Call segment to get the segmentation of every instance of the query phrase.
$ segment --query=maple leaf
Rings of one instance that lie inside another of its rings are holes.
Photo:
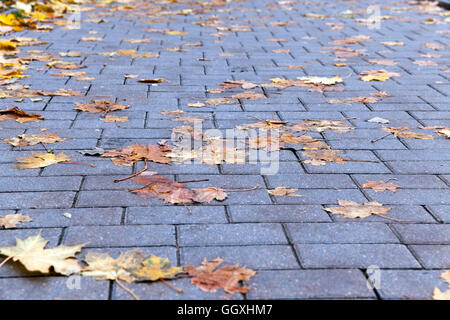
[[[19,163],[15,168],[22,169],[41,168],[46,167],[50,165],[59,163],[60,162],[67,162],[72,160],[66,154],[62,153],[57,154],[47,153],[33,153],[32,156],[17,158],[17,162]]]
[[[227,194],[223,189],[213,187],[209,187],[207,188],[194,188],[193,190],[195,194],[193,198],[194,202],[205,203],[205,202],[209,203],[213,200],[215,200],[222,201],[226,199],[228,195]]]
[[[122,116],[124,117],[110,115],[106,115],[105,117],[100,118],[101,121],[106,122],[125,122],[129,120],[128,116]]]
[[[38,114],[33,114],[25,112],[20,109],[16,106],[13,107],[13,108],[5,110],[0,110],[0,121],[3,120],[16,120],[16,121],[21,123],[28,122],[32,122],[42,120],[45,118]]]
[[[101,280],[122,280],[128,283],[134,282],[136,278],[130,270],[136,269],[144,261],[146,257],[144,254],[137,249],[121,252],[118,258],[114,259],[107,253],[88,252],[84,260],[88,267],[83,268],[81,274],[84,276],[91,276]]]
[[[383,69],[381,70],[376,70],[362,71],[360,74],[360,78],[361,80],[366,82],[371,81],[381,81],[383,82],[389,79],[394,76],[399,76],[401,75],[395,72],[390,72]]]
[[[20,223],[23,222],[28,222],[32,221],[31,217],[20,214],[9,214],[4,217],[0,217],[0,226],[3,226],[5,229],[14,228]]]
[[[31,236],[24,240],[16,239],[16,246],[6,247],[0,248],[0,255],[12,257],[13,261],[19,261],[30,271],[37,271],[43,273],[49,273],[51,267],[53,267],[54,271],[61,274],[68,275],[80,272],[80,267],[75,259],[73,259],[76,253],[80,251],[85,244],[81,244],[70,246],[61,245],[57,247],[49,249],[45,249],[48,242],[41,235],[41,231],[37,235]]]
[[[311,84],[315,84],[332,85],[343,82],[342,78],[338,76],[335,76],[330,78],[326,77],[309,76],[307,77],[297,77],[297,79],[303,81],[304,83]]]
[[[374,190],[376,192],[381,192],[387,190],[394,192],[396,192],[399,187],[399,186],[391,182],[377,181],[365,181],[367,182],[363,184],[363,188],[369,189],[370,188]]]
[[[106,152],[101,156],[104,157],[111,158],[112,162],[116,165],[131,166],[138,161],[144,160],[167,164],[171,160],[166,156],[171,150],[170,146],[164,145],[140,145],[136,144],[119,149],[114,149]]]
[[[246,91],[232,96],[232,98],[237,99],[247,99],[251,100],[262,99],[260,98],[266,99],[267,97],[263,94],[250,91]]]
[[[368,217],[372,215],[382,215],[387,213],[391,208],[384,207],[379,203],[375,201],[367,202],[363,204],[359,204],[353,201],[338,200],[339,207],[331,207],[323,209],[334,214],[340,214],[347,218],[364,218]]]
[[[283,127],[284,127],[287,122],[286,121],[276,120],[266,120],[255,123],[235,126],[237,130],[247,130],[250,128],[259,128],[269,130],[279,129]]]
[[[267,190],[269,194],[276,196],[286,196],[297,197],[301,197],[301,195],[294,193],[299,190],[294,188],[290,189],[286,188],[286,187],[279,186],[272,190]]]
[[[436,287],[434,290],[433,295],[433,300],[450,300],[450,289],[447,290],[443,292],[442,293],[440,289]]]
[[[391,46],[403,46],[404,44],[404,42],[399,42],[388,41],[384,42],[381,42],[381,44]]]
[[[134,268],[131,272],[134,276],[140,280],[144,280],[155,281],[162,279],[170,279],[175,277],[175,276],[184,270],[180,267],[176,267],[171,265],[168,259],[152,255],[141,263],[139,268]]]
[[[94,113],[107,113],[118,110],[122,110],[126,109],[131,108],[131,106],[118,104],[108,100],[92,100],[90,104],[86,103],[75,103],[77,107],[75,109],[80,111]]]
[[[235,292],[244,293],[248,293],[249,287],[245,286],[239,286],[239,282],[243,281],[247,281],[257,273],[253,270],[242,267],[238,267],[238,265],[230,266],[224,266],[218,269],[216,268],[223,263],[223,259],[217,258],[211,261],[204,260],[201,266],[197,268],[191,265],[185,266],[184,271],[188,273],[188,275],[192,277],[191,282],[192,283],[202,290],[208,292],[215,292],[218,288],[222,288],[226,292],[233,295]]]
[[[390,133],[394,135],[395,137],[407,139],[433,139],[433,136],[425,134],[415,133],[416,132],[406,131],[412,128],[408,127],[384,127],[383,125],[382,130]]]
[[[59,137],[57,134],[51,133],[46,133],[45,135],[37,134],[23,134],[13,138],[9,139],[4,139],[4,142],[12,145],[15,147],[33,146],[42,143],[46,143],[50,144],[65,141],[68,139]]]
[[[331,150],[325,149],[327,150],[315,151],[306,151],[301,153],[306,157],[310,158],[312,160],[306,160],[303,162],[313,165],[325,165],[327,161],[328,162],[335,162],[341,164],[345,164],[347,160],[347,159],[344,158],[338,155],[341,151],[337,150]]]
[[[210,105],[215,105],[215,106],[219,105],[228,104],[233,104],[237,103],[236,101],[224,98],[217,98],[213,99],[207,99],[205,102]]]
[[[184,204],[193,202],[194,192],[186,188],[183,184],[175,182],[162,176],[156,175],[150,176],[143,175],[130,179],[134,182],[145,186],[139,189],[130,190],[130,192],[137,193],[138,196],[145,198],[157,198],[162,200],[167,203],[177,204],[182,203]]]
[[[198,102],[194,103],[190,103],[186,105],[193,108],[201,108],[206,106],[205,104],[198,101]]]

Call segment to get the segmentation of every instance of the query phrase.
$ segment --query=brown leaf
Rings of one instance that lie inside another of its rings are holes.
[[[23,222],[28,222],[32,221],[31,217],[20,214],[9,214],[4,217],[0,217],[0,226],[4,227],[5,229],[14,228],[20,223]]]
[[[32,156],[27,157],[17,158],[17,162],[20,163],[15,167],[19,169],[42,168],[54,164],[61,162],[67,162],[72,160],[65,154],[63,153],[56,154],[48,153],[33,153]]]
[[[50,144],[58,142],[66,141],[68,139],[59,137],[57,134],[51,133],[46,133],[45,135],[37,134],[23,134],[13,138],[9,139],[4,139],[4,142],[12,145],[15,147],[33,146],[41,143],[45,143]]]
[[[272,190],[267,190],[269,194],[276,196],[286,196],[297,197],[301,197],[301,195],[294,193],[299,190],[294,188],[293,189],[289,189],[285,187],[279,186]]]
[[[316,151],[305,151],[301,153],[306,157],[310,158],[312,160],[307,160],[303,161],[312,165],[325,165],[327,161],[328,162],[335,162],[341,164],[345,164],[347,160],[347,159],[344,158],[338,155],[341,151],[337,150],[333,150],[325,149],[326,150]]]
[[[13,108],[5,110],[1,110],[0,113],[0,121],[3,120],[16,120],[16,121],[21,123],[28,122],[32,122],[42,120],[44,120],[44,117],[38,114],[33,114],[25,112],[20,109],[16,106],[13,107]]]
[[[134,182],[145,186],[139,189],[130,190],[130,192],[137,193],[138,196],[148,199],[149,198],[157,198],[162,200],[167,203],[178,204],[180,203],[185,204],[193,203],[193,199],[195,196],[194,192],[186,188],[183,184],[175,182],[171,180],[161,176],[157,175],[147,176],[149,175],[140,175],[140,176],[130,179]]]
[[[387,190],[394,192],[396,192],[399,187],[399,186],[391,182],[377,181],[365,181],[367,182],[363,184],[363,188],[370,188],[374,190],[376,192],[381,192]]]
[[[90,104],[86,103],[75,103],[77,107],[75,109],[83,112],[98,113],[107,113],[118,110],[122,110],[126,109],[131,108],[131,106],[118,104],[108,100],[92,100]]]
[[[247,99],[251,100],[262,99],[260,98],[266,99],[266,97],[264,94],[250,91],[246,91],[232,96],[232,98],[237,99]]]
[[[364,218],[368,217],[372,215],[382,215],[388,213],[391,208],[384,207],[379,203],[375,201],[367,202],[363,204],[359,204],[355,202],[351,201],[339,200],[339,207],[332,207],[323,209],[334,214],[340,214],[347,218]]]
[[[166,154],[170,152],[171,148],[166,145],[140,145],[136,144],[119,149],[115,149],[104,153],[102,157],[112,158],[111,160],[115,165],[132,166],[135,162],[144,160],[167,164],[170,162],[170,158],[166,157]]]
[[[205,203],[205,202],[209,203],[213,200],[223,201],[227,198],[227,194],[223,189],[212,187],[208,187],[210,188],[193,188],[195,195],[193,198],[194,202]]]
[[[201,266],[197,268],[191,265],[185,266],[184,270],[192,277],[191,282],[203,291],[210,292],[215,292],[218,288],[222,288],[226,293],[233,294],[236,292],[243,293],[247,293],[250,287],[238,285],[242,281],[247,281],[257,273],[253,270],[236,266],[224,266],[218,269],[216,268],[223,263],[223,259],[217,258],[211,261],[204,260]]]
[[[407,139],[433,139],[433,136],[429,135],[412,132],[406,130],[412,129],[409,127],[382,127],[382,130],[393,134],[395,137]]]

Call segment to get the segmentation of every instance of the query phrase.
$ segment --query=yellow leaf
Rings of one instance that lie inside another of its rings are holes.
[[[5,256],[12,257],[13,261],[19,261],[30,271],[37,271],[43,273],[49,273],[51,267],[53,267],[54,271],[61,274],[68,275],[79,272],[81,268],[78,264],[76,259],[73,259],[76,253],[80,251],[85,244],[81,244],[70,246],[65,246],[61,245],[57,247],[49,249],[44,249],[48,242],[48,241],[43,238],[40,232],[37,235],[31,236],[24,240],[16,239],[16,246],[6,247],[0,248],[0,254]]]
[[[167,258],[162,258],[157,256],[151,255],[151,257],[142,262],[141,266],[137,269],[133,270],[132,273],[141,280],[145,280],[156,281],[160,279],[167,279],[172,278],[182,271],[181,267],[172,266]]]
[[[51,153],[33,153],[33,156],[18,158],[17,161],[19,164],[15,167],[19,169],[41,168],[46,167],[50,165],[59,163],[60,162],[66,162],[71,160],[66,154],[60,153],[56,155]]]

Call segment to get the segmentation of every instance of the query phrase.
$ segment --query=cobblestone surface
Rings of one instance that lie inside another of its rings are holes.
[[[13,168],[16,159],[42,149],[40,145],[20,149],[0,144],[0,212],[2,216],[16,212],[32,216],[33,222],[20,224],[16,230],[0,230],[0,246],[13,245],[15,237],[23,239],[41,230],[52,245],[90,242],[80,256],[91,250],[114,253],[139,246],[144,252],[168,257],[177,265],[198,264],[205,258],[223,257],[227,263],[245,265],[260,272],[249,282],[249,294],[229,296],[223,292],[207,293],[190,284],[188,279],[178,279],[171,282],[185,292],[181,295],[162,283],[129,285],[141,299],[300,299],[307,298],[384,299],[431,298],[434,287],[446,288],[439,274],[450,267],[450,140],[429,130],[419,130],[419,126],[450,126],[449,18],[408,2],[368,1],[224,1],[216,0],[214,6],[201,6],[183,1],[155,1],[155,17],[135,9],[110,11],[100,6],[82,13],[80,29],[70,30],[57,26],[50,32],[21,31],[16,34],[49,42],[44,46],[29,46],[22,50],[41,50],[53,54],[68,51],[83,51],[86,55],[63,59],[82,64],[85,72],[97,80],[81,82],[72,77],[56,78],[43,61],[33,61],[20,83],[42,90],[72,89],[81,91],[83,95],[74,97],[46,97],[40,102],[4,100],[3,105],[17,104],[24,110],[42,114],[46,121],[24,123],[0,121],[0,138],[5,139],[24,133],[38,133],[41,127],[70,139],[50,146],[54,150],[63,151],[77,161],[88,161],[96,167],[83,164],[56,164],[42,169],[20,170]],[[149,169],[176,181],[209,180],[190,183],[189,187],[220,187],[233,190],[225,201],[191,207],[191,214],[182,206],[167,205],[156,199],[144,200],[127,191],[137,186],[129,181],[116,184],[112,181],[142,169],[142,162],[132,167],[116,166],[108,159],[85,157],[76,151],[98,147],[112,149],[138,143],[152,144],[171,137],[171,128],[181,125],[159,112],[178,109],[185,111],[185,115],[204,117],[203,128],[228,129],[262,119],[275,119],[294,122],[304,119],[345,120],[356,128],[349,134],[340,134],[330,131],[315,134],[352,161],[315,166],[302,162],[306,159],[298,147],[280,151],[279,171],[273,175],[261,174],[261,164],[224,164],[213,166],[202,164],[151,164]],[[132,297],[114,283],[83,278],[80,290],[68,288],[66,278],[54,276],[37,277],[11,261],[0,269],[1,299],[128,299]],[[310,92],[307,88],[254,89],[267,97],[259,100],[238,99],[234,104],[196,109],[188,107],[188,103],[228,96],[228,92],[216,94],[207,92],[226,80],[244,80],[260,84],[279,77],[294,80],[297,76],[343,76],[345,91]],[[388,219],[373,216],[362,220],[347,219],[325,212],[324,207],[336,205],[338,200],[377,201],[391,208]],[[117,124],[101,122],[97,114],[76,112],[73,102],[87,102],[92,99],[108,99],[133,106],[114,114],[129,117],[130,121]],[[410,126],[414,132],[433,134],[434,140],[409,140],[390,136],[375,142],[370,141],[384,135],[380,124],[366,122],[373,117],[389,118],[391,126]],[[363,54],[341,60],[333,55],[332,42],[360,34],[370,36],[371,41],[341,45],[350,49],[366,50]],[[378,90],[384,90],[391,95],[376,103],[328,104],[325,100],[368,95]],[[358,79],[359,71],[385,69],[401,74],[385,82],[364,82]],[[389,180],[401,186],[397,192],[377,192],[361,188],[366,180]],[[126,49],[160,54],[158,58],[107,57],[99,53]],[[378,28],[370,28],[359,21],[370,16],[365,10],[375,2],[384,18]],[[271,196],[265,191],[279,186],[297,188],[302,197]],[[381,287],[373,289],[366,286],[369,266],[380,267]],[[127,74],[135,74],[142,78],[164,78],[165,82],[153,85],[123,78]],[[370,59],[392,59],[398,63],[394,66],[372,65]],[[145,32],[146,28],[183,31],[185,35]],[[433,60],[436,66],[414,65],[415,60]],[[102,37],[100,42],[82,42],[81,37]],[[128,43],[126,39],[148,39],[150,43]],[[386,46],[383,41],[404,42],[403,46]],[[308,13],[326,15],[325,19],[304,16]],[[424,43],[438,44],[440,49],[429,49]],[[186,52],[168,51],[167,48],[184,48]],[[290,69],[285,65],[301,65],[305,68]],[[275,53],[279,50],[290,49],[289,53]],[[105,19],[101,24],[92,21],[99,18]],[[198,24],[209,20],[210,26]],[[425,54],[439,54],[431,59]],[[185,45],[200,42],[201,46]]]

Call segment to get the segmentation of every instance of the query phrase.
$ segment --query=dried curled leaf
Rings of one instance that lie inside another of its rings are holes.
[[[128,283],[134,282],[137,278],[129,271],[135,269],[144,261],[146,257],[143,253],[136,249],[124,252],[121,252],[118,258],[114,259],[107,253],[88,252],[85,259],[84,259],[88,267],[83,268],[82,273],[83,276],[91,276],[101,280],[122,280]]]
[[[183,269],[179,267],[172,266],[167,258],[162,258],[157,256],[151,255],[152,256],[142,262],[139,267],[132,270],[132,273],[137,279],[142,280],[156,281],[162,279],[169,279],[174,278],[177,274],[181,273]]]
[[[4,142],[12,145],[16,147],[32,146],[35,145],[42,143],[50,144],[67,140],[66,138],[62,138],[60,137],[56,134],[50,133],[46,133],[45,135],[37,134],[25,134],[19,135],[16,137],[9,139],[4,139]]]
[[[310,76],[306,77],[297,77],[297,79],[303,81],[304,83],[311,84],[315,84],[332,85],[343,82],[342,78],[338,76],[330,77],[321,77],[313,76]]]
[[[433,136],[425,134],[415,133],[416,132],[406,131],[412,128],[408,127],[384,127],[383,125],[382,130],[393,134],[395,137],[407,139],[433,139]]]
[[[363,188],[367,188],[366,189],[370,188],[374,190],[376,192],[381,192],[387,190],[394,192],[396,192],[399,187],[399,186],[391,182],[377,181],[365,181],[367,182],[363,184]]]
[[[0,226],[4,227],[5,229],[14,228],[20,223],[23,222],[28,222],[32,221],[31,217],[20,214],[9,214],[4,217],[0,217]]]
[[[131,179],[132,181],[145,186],[139,189],[130,190],[130,192],[137,193],[138,196],[148,199],[149,198],[155,198],[160,199],[167,203],[178,204],[180,203],[185,204],[193,203],[193,199],[195,195],[195,193],[187,188],[186,188],[184,184],[178,183],[164,177],[157,175],[148,176],[146,175],[142,175]]]
[[[171,150],[170,146],[164,145],[137,145],[137,144],[118,149],[114,149],[106,152],[101,156],[104,157],[111,158],[112,162],[116,165],[131,166],[138,161],[144,160],[167,164],[172,160],[166,156]]]
[[[276,196],[286,196],[297,197],[301,197],[301,195],[294,193],[299,190],[294,188],[290,189],[286,188],[286,187],[279,186],[272,190],[267,190],[269,194]]]
[[[238,265],[230,266],[224,266],[218,269],[216,268],[223,263],[223,259],[217,258],[211,261],[204,260],[201,266],[197,268],[191,265],[185,266],[184,270],[192,277],[191,282],[192,283],[202,290],[208,292],[214,292],[221,287],[226,292],[233,295],[235,292],[244,293],[248,293],[249,287],[245,286],[240,286],[238,282],[247,281],[257,273],[255,271],[244,267],[238,267]]]
[[[42,168],[50,165],[59,163],[60,162],[67,162],[72,160],[66,154],[62,153],[57,154],[47,153],[33,153],[32,156],[17,158],[18,165],[15,167],[19,169]]]
[[[21,123],[28,122],[32,122],[42,120],[45,118],[38,114],[33,114],[23,111],[16,106],[13,107],[13,108],[5,110],[1,110],[0,113],[0,121],[3,120],[16,120],[16,121]]]
[[[122,110],[126,109],[131,108],[131,106],[118,104],[108,100],[92,100],[90,104],[86,103],[75,103],[77,107],[75,109],[83,112],[98,113],[107,113],[118,110]]]
[[[391,208],[384,207],[379,203],[375,201],[367,202],[363,204],[359,204],[352,201],[338,200],[339,207],[332,207],[323,209],[334,214],[340,214],[347,218],[364,218],[368,217],[372,215],[382,215],[388,213]]]
[[[12,257],[13,261],[19,261],[30,271],[37,271],[43,273],[49,273],[52,266],[54,271],[61,274],[68,275],[79,272],[81,268],[78,264],[77,260],[73,258],[77,252],[79,252],[85,244],[81,244],[70,246],[65,246],[61,245],[57,247],[49,249],[44,249],[48,242],[48,241],[43,238],[40,232],[37,235],[31,236],[24,240],[16,239],[16,246],[6,247],[0,248],[0,255]]]
[[[347,159],[342,157],[338,155],[341,151],[337,150],[333,150],[325,149],[326,150],[316,151],[306,151],[301,153],[306,157],[310,158],[312,160],[306,160],[303,162],[313,165],[325,165],[327,161],[328,162],[335,162],[341,164],[345,164],[347,160]]]
[[[193,198],[194,202],[205,203],[205,202],[209,203],[213,200],[222,201],[226,199],[228,195],[227,194],[227,193],[223,191],[223,189],[213,187],[210,187],[206,188],[194,188],[193,190],[195,194]]]

